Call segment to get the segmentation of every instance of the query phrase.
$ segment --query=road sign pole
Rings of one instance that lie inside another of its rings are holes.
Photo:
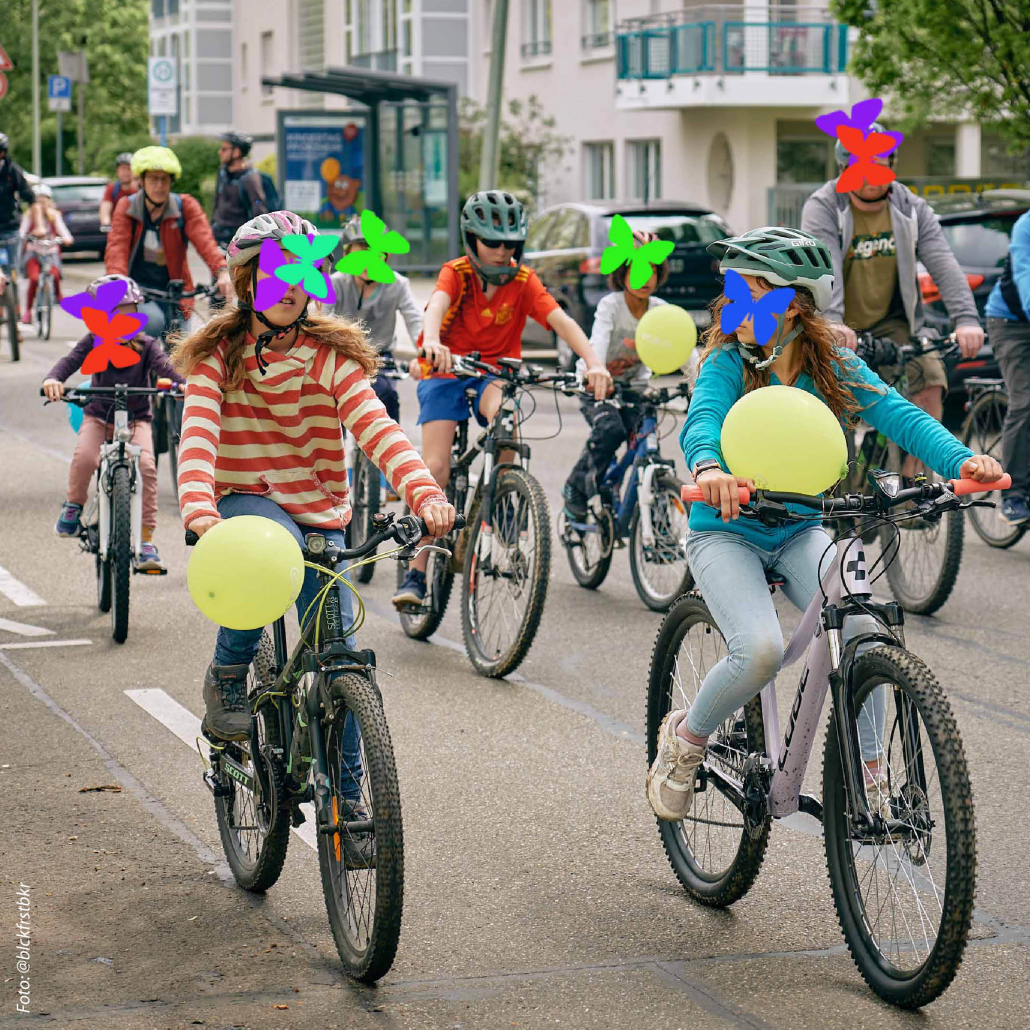
[[[160,145],[163,147],[167,147],[167,116],[162,114],[159,118]]]
[[[78,115],[78,173],[81,177],[85,174],[84,165],[84,129],[85,83],[80,81],[79,86]]]
[[[57,138],[56,161],[56,166],[55,175],[59,178],[62,174],[62,157],[63,143],[62,120],[62,113],[59,109],[57,112]]]
[[[33,115],[33,165],[34,175],[42,176],[41,157],[40,106],[39,83],[39,21],[38,0],[33,0],[32,7],[32,33],[31,37],[32,57],[32,87],[31,91]]]

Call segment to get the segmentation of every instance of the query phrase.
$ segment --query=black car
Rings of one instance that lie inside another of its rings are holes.
[[[84,251],[97,251],[102,259],[107,240],[107,235],[101,232],[99,218],[99,209],[108,180],[97,177],[52,177],[44,178],[43,182],[52,189],[54,202],[63,217],[74,242],[71,246],[63,248],[64,253]]]
[[[985,306],[990,293],[1001,274],[1008,252],[1011,233],[1015,221],[1030,208],[1030,190],[1008,189],[943,197],[931,202],[945,236],[969,282],[982,321],[986,324]],[[961,360],[951,372],[945,420],[951,426],[961,419],[966,400],[964,381],[966,377],[1001,377],[989,340],[975,359]],[[919,265],[919,280],[928,324],[945,336],[952,331],[953,326],[937,287],[929,273]]]
[[[621,214],[633,229],[647,229],[676,244],[669,260],[670,276],[656,296],[689,310],[700,329],[710,322],[709,304],[722,290],[717,264],[706,251],[707,244],[732,236],[732,231],[722,218],[705,207],[687,202],[665,201],[639,202],[598,201],[563,204],[547,209],[530,220],[524,261],[537,273],[552,296],[571,315],[589,336],[597,304],[610,290],[600,271],[601,254],[609,244],[609,228],[614,214]],[[557,348],[561,365],[569,369],[576,361],[574,353],[552,332],[529,320],[523,337],[525,344]]]

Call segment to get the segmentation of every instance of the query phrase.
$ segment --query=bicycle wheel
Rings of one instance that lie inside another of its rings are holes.
[[[97,599],[98,609],[105,614],[110,611],[112,602],[112,571],[110,559],[105,560],[101,558],[98,547],[99,533],[98,527],[92,525],[88,530],[90,543],[94,553],[97,584]]]
[[[585,589],[597,589],[605,580],[611,565],[615,533],[613,517],[609,508],[603,508],[599,512],[590,507],[584,524],[590,528],[584,532],[569,526],[564,510],[559,517],[559,531],[571,572],[577,583]]]
[[[853,669],[854,710],[867,720],[865,702],[878,687],[886,687],[886,712],[881,732],[868,721],[880,761],[881,805],[888,806],[892,817],[879,833],[854,826],[846,793],[834,711],[826,738],[823,777],[825,840],[829,874],[842,933],[863,978],[882,999],[901,1007],[916,1008],[934,1000],[949,986],[961,962],[973,916],[976,858],[973,799],[959,730],[944,694],[930,670],[915,656],[894,646],[879,646],[858,658]]]
[[[743,897],[755,882],[765,855],[770,829],[769,817],[749,831],[739,810],[710,777],[702,774],[690,813],[681,823],[657,820],[662,844],[676,877],[696,901],[711,907],[726,907]],[[648,769],[656,759],[659,728],[669,711],[690,708],[707,674],[726,654],[725,642],[699,592],[695,591],[676,600],[663,621],[652,652],[645,717]],[[756,697],[724,721],[710,737],[703,772],[713,768],[740,787],[748,757],[765,753],[765,736],[760,697]]]
[[[404,875],[403,836],[400,795],[392,744],[379,691],[363,674],[345,673],[333,678],[330,693],[342,702],[334,709],[332,721],[326,724],[326,754],[332,819],[341,832],[325,832],[329,827],[319,826],[318,855],[327,913],[338,953],[348,972],[358,980],[371,984],[390,969],[397,951],[402,919]],[[355,721],[358,733],[357,752],[353,752],[353,738]]]
[[[6,288],[0,296],[0,327],[6,340],[12,363],[20,360],[19,331],[13,283],[9,282]]]
[[[489,514],[480,511],[471,528],[463,567],[462,612],[463,635],[469,660],[481,675],[498,678],[512,672],[526,657],[542,616],[550,567],[550,524],[546,498],[538,482],[522,468],[505,468],[498,475],[494,484],[492,508]]]
[[[886,577],[896,600],[909,612],[927,616],[937,611],[948,599],[958,576],[963,550],[963,513],[957,510],[945,513],[938,521],[932,522],[919,518],[894,523],[881,529],[881,547],[897,548],[897,555],[886,568]],[[905,453],[893,442],[888,447],[887,467],[900,473]],[[931,482],[941,481],[941,477],[927,469],[927,479]],[[896,531],[901,536],[897,544],[892,543]]]
[[[347,527],[347,547],[352,548],[360,547],[375,531],[373,519],[380,509],[380,475],[379,471],[355,444],[355,451],[351,487],[352,518]],[[365,584],[372,580],[376,564],[364,564],[355,570],[354,577],[359,583]]]
[[[112,578],[112,635],[115,642],[122,643],[127,639],[129,615],[130,585],[133,555],[132,548],[131,525],[130,469],[125,465],[115,467],[112,478],[111,507],[111,530],[108,552]]]
[[[1008,408],[1008,396],[1002,389],[982,392],[973,403],[962,428],[963,443],[977,454],[989,454],[1000,462],[1002,457],[1002,428]],[[1001,491],[993,491],[990,496],[980,498],[995,503],[995,508],[973,507],[968,509],[968,514],[974,530],[989,546],[1005,550],[1021,540],[1029,527],[1011,525],[1000,517]]]
[[[54,297],[53,278],[48,274],[40,286],[39,298],[37,302],[37,330],[39,337],[44,340],[49,340],[51,332],[52,312]]]
[[[173,492],[178,495],[178,465],[179,425],[176,415],[176,406],[178,402],[173,397],[166,397],[161,400],[164,411],[164,417],[169,465]]]
[[[630,528],[629,551],[631,573],[636,590],[643,603],[653,611],[665,612],[676,598],[693,588],[693,579],[687,559],[685,545],[688,528],[689,509],[681,500],[681,483],[676,477],[656,477],[653,503],[651,507],[651,523],[653,542],[648,545],[643,540],[640,507],[635,510]]]
[[[263,893],[277,881],[283,867],[289,842],[290,804],[284,790],[281,764],[269,758],[268,751],[282,747],[277,710],[271,703],[258,707],[254,726],[257,736],[257,764],[254,759],[253,740],[225,743],[219,757],[216,780],[221,788],[221,796],[215,796],[216,820],[227,861],[238,884],[250,892]],[[275,664],[274,644],[266,631],[262,637],[248,677],[248,697],[253,697],[255,691],[271,682]]]

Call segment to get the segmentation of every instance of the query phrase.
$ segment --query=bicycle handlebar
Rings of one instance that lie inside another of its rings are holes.
[[[914,336],[909,338],[914,342],[907,345],[898,346],[890,337],[874,337],[870,332],[859,332],[855,353],[868,364],[875,367],[896,364],[900,358],[908,360],[919,355],[936,352],[945,355],[954,353],[958,346],[956,334],[953,333],[943,339],[937,339],[927,336]]]
[[[220,295],[216,286],[209,284],[201,284],[192,291],[164,291],[140,285],[140,289],[146,300],[173,302],[185,299],[190,299],[200,296],[214,297]]]
[[[126,385],[120,385],[104,387],[72,387],[65,391],[60,400],[82,406],[88,401],[89,395],[110,396],[119,393],[137,396],[169,395],[183,397],[181,387],[169,380],[170,385],[154,387],[133,387]],[[42,386],[39,392],[40,396],[46,396]],[[43,406],[52,402],[48,398]]]

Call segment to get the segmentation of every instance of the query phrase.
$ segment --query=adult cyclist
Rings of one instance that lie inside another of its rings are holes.
[[[102,228],[110,228],[112,213],[119,199],[123,196],[131,196],[139,190],[135,181],[131,166],[132,158],[132,152],[123,152],[118,154],[115,160],[116,170],[116,179],[109,183],[105,189],[99,211],[99,220]]]
[[[32,204],[35,198],[34,193],[26,178],[24,171],[11,158],[8,153],[9,139],[5,133],[0,132],[0,248],[7,247],[12,279],[14,270],[18,266],[21,214],[18,202],[19,197],[28,204]]]
[[[226,132],[219,137],[220,143],[218,150],[220,165],[217,181],[212,226],[215,239],[223,249],[227,247],[239,227],[257,215],[267,213],[268,207],[260,174],[247,159],[253,144],[253,137],[235,132]]]
[[[956,327],[956,336],[963,358],[973,358],[984,343],[984,334],[969,284],[950,248],[937,219],[927,202],[896,180],[883,186],[863,182],[858,190],[838,194],[834,178],[809,197],[802,210],[801,229],[827,245],[833,261],[834,283],[830,304],[821,313],[849,349],[857,348],[857,331],[866,331],[904,346],[924,329],[925,321],[916,263],[921,260],[933,278]],[[911,359],[905,366],[910,400],[940,421],[948,382],[946,366],[937,351]],[[840,171],[848,165],[849,155],[839,140],[834,151]],[[893,167],[897,154],[897,147],[875,161]],[[888,383],[896,378],[889,367],[878,370]],[[870,131],[887,132],[883,126],[874,122]]]
[[[190,195],[174,193],[171,188],[182,170],[176,155],[168,148],[148,145],[132,156],[131,169],[140,182],[139,193],[119,199],[112,217],[112,228],[105,254],[106,272],[131,276],[141,287],[166,291],[171,279],[183,280],[185,292],[192,290],[194,285],[187,259],[187,247],[191,244],[210,269],[223,296],[230,296],[231,284],[224,255],[216,243],[206,216],[199,202]],[[164,330],[165,316],[159,305],[148,303],[139,309],[151,317],[146,332],[159,337]],[[193,307],[191,298],[179,302],[183,318],[188,319]]]

